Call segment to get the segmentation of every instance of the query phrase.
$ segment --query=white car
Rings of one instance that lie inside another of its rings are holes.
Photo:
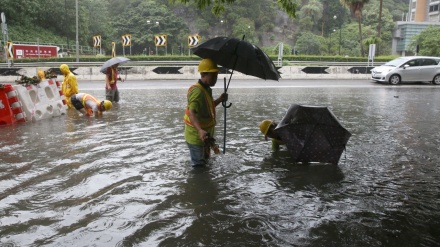
[[[371,79],[378,82],[388,82],[393,85],[396,85],[402,82],[418,82],[427,81],[431,82],[436,85],[440,85],[440,57],[416,56],[409,56],[407,57],[401,57],[393,60],[381,66],[373,68],[371,71]]]

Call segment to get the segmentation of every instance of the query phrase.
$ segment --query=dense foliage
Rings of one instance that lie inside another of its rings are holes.
[[[338,0],[221,0],[217,1],[201,0],[78,0],[78,17],[76,13],[76,0],[0,0],[0,12],[5,12],[8,28],[9,40],[15,43],[30,42],[38,42],[42,44],[59,44],[71,51],[75,49],[76,39],[76,18],[78,18],[78,41],[81,46],[93,47],[93,36],[100,35],[102,40],[102,51],[110,55],[112,42],[116,43],[116,54],[144,55],[149,53],[168,54],[188,54],[188,36],[198,34],[204,40],[217,36],[244,37],[249,41],[261,47],[270,54],[275,54],[279,43],[284,43],[284,55],[290,55],[294,50],[301,55],[324,55],[361,56],[363,51],[359,48],[371,41],[377,42],[381,55],[388,55],[391,51],[392,31],[395,21],[400,20],[408,8],[408,0],[382,0],[383,4],[381,23],[379,20],[379,1],[364,1],[361,20]],[[154,36],[166,33],[168,43],[166,47],[155,47]],[[123,47],[121,36],[131,34],[132,40],[130,47]],[[380,38],[377,31],[379,22],[381,25]],[[361,0],[344,1],[353,3]]]
[[[417,45],[419,46],[419,50],[418,55],[436,56],[440,56],[440,46],[439,42],[440,38],[440,27],[430,26],[429,27],[422,31],[419,35],[413,36],[410,46],[415,53],[417,52],[417,48],[416,50]]]

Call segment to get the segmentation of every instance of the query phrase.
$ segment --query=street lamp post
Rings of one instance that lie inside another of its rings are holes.
[[[158,30],[160,31],[159,21],[155,21],[147,20],[146,23],[147,21],[147,25],[149,25],[153,23],[154,23],[157,27],[159,27],[154,30]],[[153,54],[151,54],[152,50],[151,52],[151,48],[149,45],[148,50],[148,54],[151,55]],[[158,55],[158,53],[157,46],[155,46],[156,51],[156,55]],[[167,48],[165,45],[165,53],[167,53]],[[149,28],[150,31],[155,28]]]
[[[331,44],[332,46],[331,36],[332,32],[330,32],[329,35],[330,42],[329,47],[329,52],[328,50],[330,56],[331,52]]]
[[[341,47],[341,34],[342,24],[342,20],[340,20],[339,23],[339,42],[338,55],[341,55],[340,51]],[[333,18],[334,18],[335,21],[337,18],[337,17],[335,14]]]
[[[76,0],[76,62],[79,62],[79,44],[78,27],[78,0]]]

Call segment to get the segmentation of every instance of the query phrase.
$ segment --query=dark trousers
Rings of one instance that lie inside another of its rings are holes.
[[[108,100],[112,102],[119,102],[119,92],[117,88],[115,89],[106,89],[106,100]]]

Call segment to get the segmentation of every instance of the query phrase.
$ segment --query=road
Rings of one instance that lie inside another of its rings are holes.
[[[440,88],[440,87],[427,82],[405,84],[394,86],[388,85],[390,84],[379,83],[369,80],[320,80],[314,79],[302,80],[282,80],[278,81],[266,80],[236,80],[232,79],[229,88],[266,88],[277,87],[296,88],[294,87],[303,88],[339,88],[337,87],[346,88],[364,88],[362,87],[370,88],[374,87],[389,88],[397,88],[402,87],[409,88]],[[120,90],[129,89],[142,89],[179,88],[187,88],[194,83],[194,80],[147,80],[137,81],[129,80],[131,81],[118,82],[118,86]],[[104,83],[103,81],[85,81],[83,82],[79,81],[80,87],[82,89],[99,89],[103,87]],[[224,78],[219,78],[217,83],[214,88],[224,88]]]
[[[77,246],[79,242],[92,246],[332,246],[437,246],[440,241],[440,207],[438,196],[440,192],[440,134],[438,130],[440,106],[439,87],[427,84],[396,86],[383,85],[366,80],[293,80],[268,81],[260,80],[233,80],[229,91],[231,107],[226,111],[218,106],[217,143],[226,142],[224,154],[213,155],[207,169],[192,169],[183,131],[187,89],[195,80],[149,80],[120,82],[121,101],[99,118],[86,118],[73,109],[63,116],[30,123],[4,126],[0,130],[0,246]],[[270,142],[265,140],[257,125],[264,119],[280,120],[292,103],[329,107],[340,122],[352,134],[338,165],[324,164],[295,164],[286,148],[272,153]],[[79,80],[79,89],[104,99],[104,81]],[[223,86],[223,77],[217,84],[213,94],[218,96]]]

